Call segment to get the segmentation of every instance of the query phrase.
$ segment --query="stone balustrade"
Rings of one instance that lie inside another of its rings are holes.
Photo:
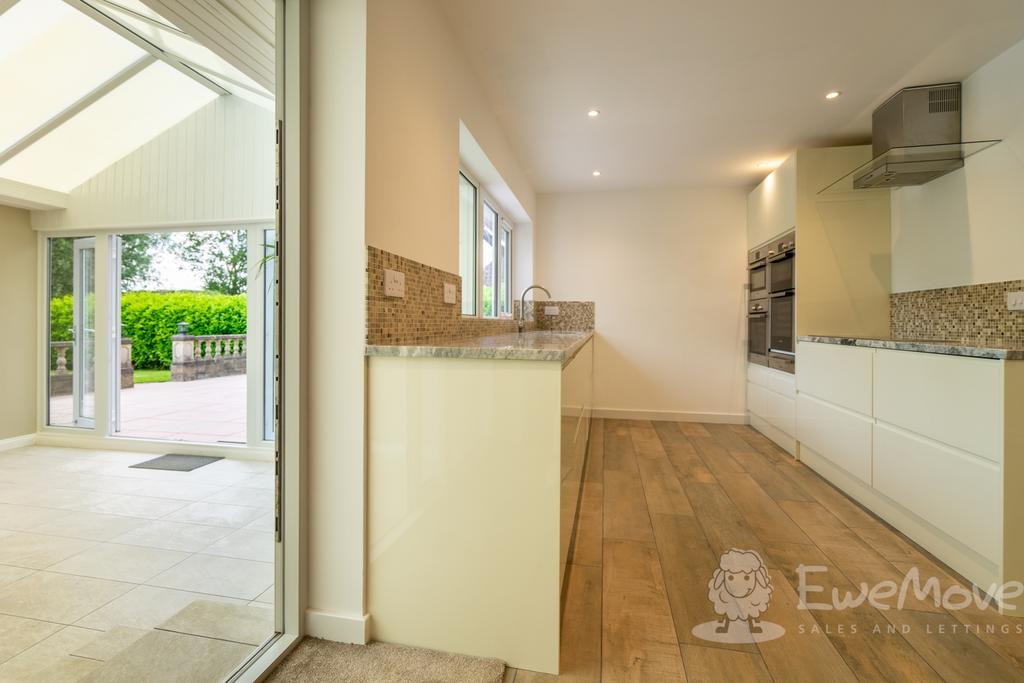
[[[179,334],[172,337],[172,353],[171,376],[172,381],[191,381],[246,373],[246,335],[224,335],[192,336],[187,333],[187,325],[179,324]]]
[[[73,389],[73,372],[74,368],[73,347],[73,341],[50,341],[51,357],[50,395],[55,396],[72,394]],[[120,361],[121,389],[134,387],[134,368],[132,362],[132,347],[133,343],[131,338],[122,338],[120,349]]]

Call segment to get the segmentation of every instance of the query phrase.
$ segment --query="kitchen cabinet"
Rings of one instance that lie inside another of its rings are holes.
[[[751,192],[747,201],[747,214],[748,248],[753,249],[794,228],[796,224],[796,199],[797,195],[796,176],[796,155],[790,157]]]
[[[591,412],[594,352],[592,335],[565,357],[537,360],[506,358],[455,357],[459,348],[440,348],[438,356],[409,355],[368,357],[367,600],[373,639],[500,659],[515,667],[558,674],[562,584],[586,460]],[[471,353],[505,352],[485,346]]]
[[[797,438],[800,458],[806,464],[983,589],[1024,579],[1024,499],[1024,419],[1024,361],[990,359],[800,341],[798,370],[796,380]],[[1012,604],[1024,610],[1024,600],[1015,599]]]
[[[792,455],[796,455],[796,432],[795,381],[792,374],[749,363],[748,368],[747,399],[748,419],[752,426]]]

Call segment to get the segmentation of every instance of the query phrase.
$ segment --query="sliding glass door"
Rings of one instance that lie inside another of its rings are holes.
[[[73,311],[72,344],[75,366],[72,397],[74,425],[86,428],[94,428],[96,416],[96,378],[95,373],[96,351],[96,251],[94,238],[84,238],[73,241]]]

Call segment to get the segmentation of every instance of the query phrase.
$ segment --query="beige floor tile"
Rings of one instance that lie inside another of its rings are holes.
[[[205,502],[255,507],[265,510],[272,508],[274,501],[274,493],[272,489],[249,488],[237,486],[232,486],[223,489],[216,493],[205,498]]]
[[[62,628],[60,624],[0,614],[0,663],[5,662],[15,656],[52,635]]]
[[[82,679],[100,667],[101,663],[91,660],[71,656],[70,653],[102,634],[96,631],[76,627],[68,626],[29,648],[0,666],[0,683],[71,683]]]
[[[186,506],[166,516],[167,521],[174,521],[207,525],[240,528],[266,513],[266,509],[242,506],[202,502],[197,502]]]
[[[32,533],[75,538],[97,541],[109,541],[118,536],[145,524],[145,520],[131,517],[84,512],[77,512],[42,524],[31,529]]]
[[[152,631],[83,679],[83,683],[137,683],[142,680],[151,683],[193,683],[223,680],[244,662],[255,648],[247,645],[162,631]]]
[[[117,626],[107,631],[70,653],[74,656],[100,661],[108,661],[123,651],[150,632],[150,629],[141,629],[123,626]]]
[[[275,553],[275,538],[273,532],[244,529],[239,529],[222,538],[205,549],[202,553],[218,556],[267,562],[273,562]]]
[[[241,605],[204,600],[194,602],[158,627],[159,629],[185,634],[225,640],[257,646],[261,645],[274,631],[273,608],[257,604]]]
[[[255,488],[260,489],[273,490],[275,483],[275,478],[273,474],[258,474],[250,477],[237,483],[236,486],[246,488]]]
[[[130,590],[132,584],[40,571],[0,588],[0,613],[64,624],[71,624]]]
[[[198,483],[190,479],[185,481],[178,482],[168,481],[149,481],[141,483],[138,489],[132,493],[135,495],[149,496],[159,498],[189,501],[193,502],[203,500],[223,490],[224,486]]]
[[[112,495],[101,501],[91,504],[84,509],[93,512],[144,518],[149,519],[158,519],[184,507],[187,503],[183,501],[142,496],[124,495]]]
[[[143,583],[188,557],[188,553],[126,545],[104,543],[95,546],[72,557],[50,567],[50,571],[134,583]]]
[[[4,565],[0,565],[0,587],[1,587],[23,578],[35,572],[36,570],[28,568]]]
[[[45,523],[67,517],[75,513],[64,510],[21,505],[0,504],[0,529],[15,531],[24,531]]]
[[[96,542],[77,539],[18,532],[5,536],[0,543],[0,564],[4,564],[39,569],[43,569],[90,548]]]
[[[266,604],[273,604],[275,600],[275,586],[272,586],[254,600],[256,602]]]
[[[197,552],[233,532],[231,528],[158,520],[148,522],[137,528],[114,539],[115,543],[189,552]]]
[[[273,511],[262,516],[247,524],[244,528],[271,532],[275,531],[275,516]]]
[[[139,586],[79,620],[76,625],[91,628],[107,630],[120,626],[125,626],[140,629],[152,629],[195,601],[212,599],[242,604],[242,601],[228,598],[216,598],[191,592],[148,586]]]
[[[273,564],[201,554],[197,554],[192,556],[147,582],[150,585],[247,600],[252,600],[266,590],[274,581]]]

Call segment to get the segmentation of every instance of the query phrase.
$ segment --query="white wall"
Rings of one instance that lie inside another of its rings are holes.
[[[37,235],[31,230],[29,211],[0,206],[0,318],[4,325],[3,341],[0,345],[0,385],[3,389],[0,399],[0,440],[36,433],[37,287]]]
[[[1001,143],[968,159],[965,168],[916,188],[901,188],[892,194],[892,275],[893,291],[899,292],[993,282],[1024,278],[1024,170],[1024,42],[1020,42],[974,73],[963,84],[963,140],[1003,139]]]
[[[235,96],[223,95],[70,192],[66,210],[33,212],[33,227],[39,230],[50,229],[179,227],[184,224],[198,224],[263,221],[274,218],[274,114]]]
[[[367,160],[366,237],[369,245],[451,272],[458,272],[458,174],[460,159],[460,120],[464,123],[529,217],[533,218],[535,198],[533,190],[493,112],[480,83],[439,6],[434,0],[390,0],[368,4],[367,69]],[[519,249],[516,258],[530,258],[528,249]]]
[[[745,312],[746,192],[740,189],[669,189],[614,192],[540,195],[538,199],[538,229],[535,235],[536,281],[550,289],[554,298],[596,301],[595,408],[601,411],[621,411],[623,416],[687,419],[743,418],[745,407]]]

